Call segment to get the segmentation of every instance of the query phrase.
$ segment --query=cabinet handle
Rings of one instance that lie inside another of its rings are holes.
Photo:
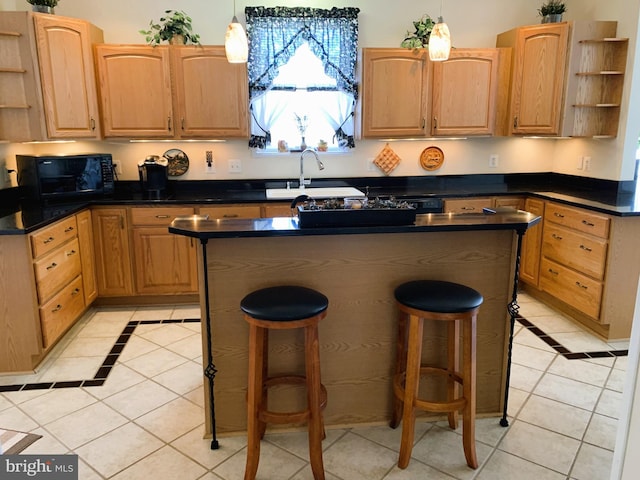
[[[42,242],[45,244],[47,244],[53,241],[54,241],[54,237],[48,237],[47,239]]]
[[[556,212],[554,212],[554,216],[560,218],[564,218],[565,216],[563,214]]]
[[[123,229],[124,229],[124,219],[122,215],[119,217],[120,221],[120,228]]]
[[[171,217],[168,215],[156,215],[156,218],[159,219],[165,219]]]
[[[471,211],[475,210],[475,207],[470,207],[465,206],[461,207],[461,210],[466,211]]]
[[[422,127],[420,127],[424,130],[426,126],[426,121],[425,117],[423,117],[422,122]]]
[[[518,118],[519,117],[515,116],[513,122],[513,127],[515,130],[518,126]]]
[[[584,224],[584,225],[592,227],[596,225],[595,224],[590,222],[586,220],[582,220],[582,224]]]
[[[171,117],[168,117],[167,122],[167,127],[168,131],[171,131],[172,130],[171,123]]]
[[[181,128],[184,132],[185,128],[185,120],[183,117],[181,120]]]
[[[556,277],[559,273],[559,272],[552,270],[554,269],[549,268],[548,270],[552,275],[556,275]]]
[[[225,214],[224,213],[223,218],[237,218],[238,216],[238,214]]]
[[[72,249],[73,250],[71,250],[67,252],[67,256],[69,257],[77,253],[76,251]]]
[[[586,246],[581,244],[579,247],[581,249],[585,251],[589,252],[593,251],[591,250],[593,249]]]
[[[587,290],[588,288],[589,287],[580,283],[581,282],[576,281],[575,284],[580,288],[584,290]]]
[[[79,288],[75,288],[71,293],[71,295],[72,297],[77,295],[79,292],[80,294],[80,292]]]
[[[434,117],[433,120],[434,126],[434,130],[437,130],[438,126],[438,121],[437,117]]]
[[[62,305],[58,304],[59,305],[55,305],[57,306],[51,310],[51,313],[55,313],[61,310],[62,309]]]
[[[551,237],[557,240],[561,240],[564,238],[554,233],[550,236],[553,236]]]
[[[91,130],[95,130],[96,128],[96,123],[93,117],[91,118],[90,119],[90,126]]]
[[[73,231],[74,229],[75,228],[71,226],[67,228],[64,231],[64,233],[68,233]]]
[[[50,270],[58,266],[57,265],[54,261],[52,264],[46,267],[46,270]]]

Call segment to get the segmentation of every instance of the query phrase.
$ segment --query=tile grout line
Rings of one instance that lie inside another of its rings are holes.
[[[100,366],[92,379],[28,383],[20,384],[0,385],[0,393],[9,392],[56,389],[63,388],[96,387],[103,386],[127,343],[133,334],[138,325],[161,324],[200,323],[200,319],[192,318],[186,318],[184,319],[144,320],[130,320],[119,335],[111,349]]]

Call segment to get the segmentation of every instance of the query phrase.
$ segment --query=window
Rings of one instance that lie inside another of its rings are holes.
[[[325,140],[330,147],[351,148],[355,146],[353,135],[354,129],[353,112],[357,96],[357,85],[355,81],[355,68],[357,53],[358,8],[333,8],[329,10],[309,8],[267,7],[247,7],[245,11],[249,41],[249,59],[248,63],[251,118],[251,147],[276,149],[279,140],[287,141],[291,149],[300,149],[303,142],[310,146],[317,146],[320,140]]]

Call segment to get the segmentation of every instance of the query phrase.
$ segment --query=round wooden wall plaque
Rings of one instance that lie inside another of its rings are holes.
[[[442,165],[444,161],[444,155],[443,151],[439,148],[435,146],[431,146],[423,150],[420,156],[420,164],[422,168],[426,170],[431,171],[439,169]]]

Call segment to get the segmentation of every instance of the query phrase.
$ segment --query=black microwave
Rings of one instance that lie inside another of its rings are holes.
[[[112,194],[114,190],[114,177],[112,159],[111,154],[79,154],[64,156],[46,156],[20,155],[16,156],[18,179],[18,184],[23,190],[25,197],[45,202],[56,201],[69,201],[75,198],[94,196],[106,196]]]

